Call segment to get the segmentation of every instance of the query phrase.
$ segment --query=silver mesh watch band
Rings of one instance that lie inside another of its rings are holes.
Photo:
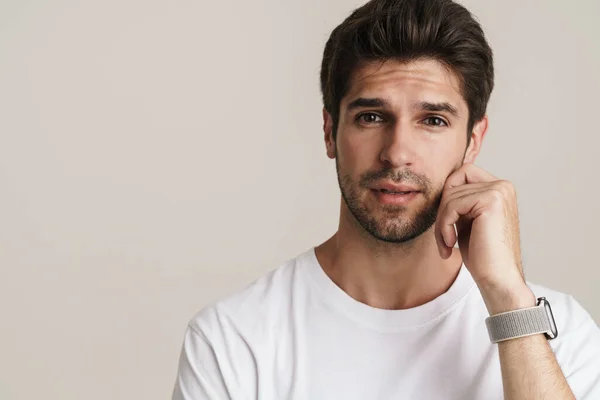
[[[553,339],[557,337],[558,333],[550,305],[544,297],[538,299],[538,305],[534,307],[516,310],[498,314],[489,317],[485,320],[491,342],[496,343],[506,340],[543,333],[549,339]]]

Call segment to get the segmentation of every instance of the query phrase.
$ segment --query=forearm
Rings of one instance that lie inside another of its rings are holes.
[[[522,399],[534,400],[541,399],[575,399],[573,394],[564,376],[553,352],[543,333],[531,336],[509,340],[498,343],[505,400]]]
[[[571,400],[575,398],[570,388],[551,348],[546,338],[542,333],[529,336],[503,341],[498,344],[505,400],[527,399],[532,400],[544,399]],[[483,288],[482,293],[490,315],[494,315],[502,312],[535,306],[536,300],[534,295],[525,284],[513,286],[511,290],[501,290],[490,288]]]

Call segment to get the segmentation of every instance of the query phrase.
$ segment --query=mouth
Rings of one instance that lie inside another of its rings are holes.
[[[406,205],[416,198],[421,191],[393,191],[385,189],[370,189],[379,203],[385,205]]]
[[[413,193],[418,193],[418,191],[393,191],[385,189],[373,189],[376,191],[387,194],[400,195],[405,195]]]

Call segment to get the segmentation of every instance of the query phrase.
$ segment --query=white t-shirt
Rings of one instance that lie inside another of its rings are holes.
[[[324,272],[311,248],[238,292],[203,309],[191,320],[185,335],[173,396],[173,400],[231,399],[235,400],[308,399],[312,400],[469,399],[502,400],[503,393],[497,345],[490,342],[484,320],[489,315],[476,285],[464,264],[449,290],[432,301],[412,309],[400,310],[377,309],[356,301],[335,284]],[[536,297],[545,296],[551,304],[560,337],[549,342],[577,399],[600,400],[600,330],[590,316],[573,297],[528,282]]]

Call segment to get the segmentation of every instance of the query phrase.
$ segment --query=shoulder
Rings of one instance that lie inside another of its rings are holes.
[[[254,392],[256,388],[257,366],[257,355],[264,344],[269,342],[272,326],[282,318],[276,318],[290,301],[287,294],[296,277],[298,255],[264,275],[240,290],[204,307],[190,320],[185,334],[179,364],[178,374],[173,398],[185,398],[184,393],[195,398],[222,398],[235,397],[232,393]]]
[[[301,265],[301,260],[308,253],[306,252],[289,259],[243,288],[205,306],[189,321],[190,328],[201,333],[206,337],[218,334],[217,330],[227,329],[231,332],[254,330],[260,330],[262,325],[268,324],[269,320],[276,316],[288,307],[291,300],[290,295],[294,286],[298,284],[298,270]]]
[[[567,335],[571,332],[576,330],[592,321],[592,317],[588,312],[572,295],[552,289],[542,285],[528,282],[528,285],[531,289],[536,297],[545,297],[550,303],[559,334],[563,336]]]

